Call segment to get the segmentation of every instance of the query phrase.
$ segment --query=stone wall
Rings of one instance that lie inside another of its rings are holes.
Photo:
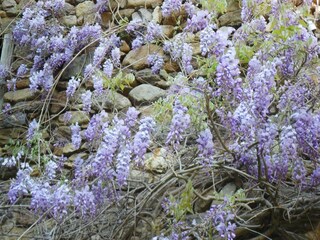
[[[71,112],[73,116],[71,122],[79,121],[84,127],[88,122],[88,115],[79,109],[79,104],[66,105],[66,96],[65,92],[68,79],[82,72],[85,65],[90,62],[92,52],[89,48],[86,52],[75,58],[64,71],[52,95],[49,105],[44,105],[39,92],[30,91],[28,77],[18,80],[16,86],[16,91],[5,92],[4,99],[5,103],[10,103],[13,107],[13,112],[8,116],[2,118],[0,124],[0,146],[4,146],[11,139],[23,139],[28,123],[40,113],[43,107],[49,107],[49,113],[53,121],[53,135],[58,136],[66,136],[61,138],[67,141],[68,129],[64,124],[63,117],[65,113]],[[156,45],[152,44],[145,45],[135,50],[131,50],[131,38],[122,39],[121,53],[122,57],[122,64],[126,73],[135,75],[134,81],[121,92],[107,91],[105,96],[101,97],[97,101],[105,110],[109,112],[115,109],[120,110],[125,109],[132,105],[139,108],[143,108],[166,94],[166,90],[170,85],[167,78],[179,70],[179,66],[168,58],[160,74],[152,74],[147,62],[147,55],[156,52],[164,55],[163,50]],[[118,19],[125,17],[129,20],[140,19],[147,22],[153,20],[161,25],[165,38],[174,38],[176,22],[174,18],[164,18],[161,14],[161,8],[162,0],[110,0],[109,5],[109,11],[102,13],[100,20],[97,16],[97,11],[94,1],[72,0],[67,0],[64,14],[60,19],[66,28],[99,22],[107,32],[108,28],[116,27]],[[19,19],[21,11],[31,0],[3,0],[0,6],[0,29],[1,33],[10,32],[15,21]],[[231,26],[236,27],[241,24],[239,2],[235,0],[229,0],[227,12],[219,17],[220,26]],[[11,70],[15,71],[23,61],[24,55],[16,46],[14,54],[15,58]],[[71,156],[73,152],[72,147],[68,144],[63,148],[53,148],[53,153]],[[198,36],[190,34],[190,39],[195,55],[200,53]],[[92,88],[92,82],[88,81],[79,92]],[[51,134],[46,134],[49,139]]]
[[[29,80],[28,76],[18,80],[15,91],[7,91],[4,95],[4,103],[11,103],[12,109],[9,115],[0,114],[0,157],[10,153],[4,146],[11,141],[23,141],[27,131],[28,125],[34,118],[38,118],[40,114],[45,114],[46,119],[50,119],[51,123],[50,128],[43,132],[43,138],[53,140],[50,149],[55,155],[63,155],[68,157],[65,167],[70,169],[73,165],[73,160],[80,154],[83,159],[87,156],[85,144],[78,150],[74,149],[70,140],[70,124],[78,122],[82,129],[86,127],[89,121],[89,114],[81,110],[81,103],[75,99],[80,99],[79,94],[85,90],[93,88],[92,81],[87,81],[77,92],[72,103],[67,102],[66,91],[68,80],[82,72],[85,65],[89,63],[92,57],[94,49],[89,48],[80,55],[75,58],[63,71],[58,83],[49,98],[44,98],[40,91],[33,91],[29,89]],[[153,74],[147,63],[147,55],[156,52],[166,57],[161,48],[154,44],[145,45],[135,50],[131,49],[131,38],[123,38],[121,49],[123,72],[131,78],[131,83],[121,91],[107,90],[104,95],[95,100],[90,115],[103,109],[110,113],[124,110],[131,106],[136,106],[144,115],[150,112],[149,105],[165,95],[170,85],[169,78],[179,71],[179,66],[167,58],[164,67],[159,74]],[[165,39],[175,38],[176,19],[172,18],[164,18],[161,14],[161,8],[162,0],[110,0],[109,11],[102,13],[101,19],[98,18],[94,1],[72,0],[67,0],[64,14],[60,19],[66,28],[99,22],[106,32],[109,28],[116,27],[119,19],[125,17],[129,20],[140,19],[147,22],[153,20],[161,25]],[[8,211],[0,209],[1,223],[0,239],[16,239],[36,220],[26,211]],[[0,30],[2,34],[10,32],[15,23],[19,18],[22,10],[31,0],[3,0],[0,4]],[[241,22],[239,3],[237,0],[229,0],[228,11],[219,17],[220,26],[239,26]],[[24,61],[26,54],[16,47],[14,51],[14,59],[11,69],[13,73]],[[0,169],[0,180],[7,180],[15,176],[16,169]],[[201,54],[197,35],[190,34],[189,42],[191,42],[194,50],[194,54]],[[151,168],[149,172],[161,172],[162,162]],[[65,117],[71,113],[72,117],[67,125],[65,122]],[[146,177],[145,173],[134,170],[139,175]],[[1,185],[2,193],[9,185]]]

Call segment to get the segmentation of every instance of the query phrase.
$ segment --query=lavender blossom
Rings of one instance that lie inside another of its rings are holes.
[[[18,69],[17,71],[17,75],[18,77],[22,77],[27,74],[28,70],[27,66],[25,64],[21,64]]]
[[[51,187],[50,186],[47,182],[43,184],[37,184],[32,190],[32,196],[30,206],[34,211],[41,214],[45,212],[52,207],[53,202],[52,201]]]
[[[226,209],[227,202],[225,201],[223,204],[219,205],[212,205],[210,209],[207,213],[207,217],[209,221],[211,221],[213,225],[218,232],[220,236],[221,237],[229,240],[233,240],[236,237],[235,232],[236,226],[235,224],[231,222],[234,218],[235,216],[230,211]]]
[[[182,64],[186,73],[190,74],[193,70],[193,68],[191,64],[193,49],[191,45],[186,43],[183,44],[182,55]]]
[[[208,11],[206,10],[199,10],[201,11],[197,11],[196,14],[193,14],[192,17],[187,19],[187,25],[184,30],[186,31],[193,32],[197,32],[202,30],[208,26],[209,24],[210,19],[210,15]]]
[[[15,78],[10,79],[12,80],[7,80],[7,87],[8,91],[16,91],[16,83],[17,79]]]
[[[29,143],[32,141],[36,132],[37,130],[38,132],[39,126],[39,125],[35,119],[33,119],[33,120],[29,125],[29,126],[26,138]]]
[[[219,96],[221,95],[225,96],[230,102],[233,100],[240,101],[242,98],[242,81],[240,77],[239,62],[239,60],[235,58],[236,53],[234,48],[230,48],[220,59],[216,71],[216,82],[219,87],[215,94]]]
[[[117,48],[112,49],[111,53],[112,61],[113,65],[116,66],[120,66],[120,59],[121,55],[120,52],[120,48],[116,47]]]
[[[164,0],[163,4],[162,5],[162,15],[165,17],[169,17],[172,13],[180,11],[182,4],[182,0]]]
[[[141,118],[140,123],[139,130],[135,136],[133,140],[132,147],[132,151],[135,156],[135,161],[139,164],[141,164],[141,160],[143,160],[145,154],[151,142],[151,134],[154,130],[155,126],[155,123],[153,119],[149,117],[146,117],[142,119]]]
[[[0,79],[3,79],[7,77],[8,75],[8,71],[1,63],[0,66]]]
[[[83,105],[83,109],[84,111],[89,113],[91,111],[91,107],[92,101],[91,102],[92,92],[89,90],[87,90],[87,91],[82,94],[81,93],[81,98]]]
[[[131,157],[131,151],[129,147],[123,146],[118,154],[116,160],[117,158],[116,178],[119,185],[122,186],[124,185],[127,178],[129,174],[130,163]]]
[[[50,180],[54,179],[56,177],[56,173],[58,166],[54,161],[50,160],[46,165],[45,175],[47,179],[48,178]]]
[[[97,0],[96,3],[96,7],[97,9],[100,14],[108,10],[108,6],[109,0]]]
[[[93,196],[92,190],[91,192],[88,185],[86,186],[80,190],[76,190],[75,192],[74,203],[76,212],[82,217],[85,217],[94,215],[96,212],[96,208],[94,194]]]
[[[103,65],[103,71],[109,79],[110,78],[112,77],[113,69],[114,68],[113,64],[110,59],[107,59]]]
[[[97,48],[95,49],[93,59],[93,65],[95,66],[99,66],[103,60],[106,54],[107,54],[108,48],[109,46],[107,41],[106,40],[102,40]]]
[[[199,136],[197,140],[199,153],[199,157],[201,158],[202,164],[207,165],[205,166],[210,166],[213,162],[214,149],[213,148],[214,146],[213,141],[213,137],[210,130],[208,129],[203,130],[205,131],[200,132]]]
[[[2,110],[3,111],[1,112],[7,116],[8,116],[12,113],[11,112],[12,107],[10,103],[5,103]]]
[[[163,57],[160,57],[162,56],[155,54],[151,54],[153,55],[149,55],[147,60],[149,65],[151,65],[151,69],[153,74],[158,74],[161,68],[163,67],[164,63]]]
[[[70,80],[69,80],[66,92],[67,98],[71,98],[74,94],[76,90],[79,86],[80,85],[80,81],[79,79],[75,79],[74,75],[73,78],[72,76]]]
[[[150,23],[149,21],[147,28],[147,32],[145,36],[145,38],[146,42],[150,43],[152,41],[160,37],[162,34],[163,33],[162,30],[161,26],[153,21],[151,21]]]
[[[102,127],[104,122],[104,118],[106,118],[107,113],[104,111],[101,112],[92,116],[88,125],[87,129],[86,129],[84,134],[86,138],[86,139],[89,143],[93,143],[95,139],[96,140],[102,137],[102,131],[103,131]]]
[[[138,116],[140,112],[133,107],[129,107],[126,114],[125,124],[130,128],[134,126],[137,120]]]
[[[52,213],[53,217],[59,221],[61,221],[68,213],[68,209],[70,206],[72,202],[72,196],[70,192],[70,189],[66,183],[64,183],[55,189],[53,190],[52,199]]]
[[[189,115],[187,112],[188,109],[182,105],[181,104],[179,100],[176,100],[174,104],[173,111],[173,116],[172,121],[170,126],[170,130],[167,137],[166,141],[166,145],[171,144],[173,144],[174,148],[177,148],[183,138],[183,133],[189,128],[191,120]]]
[[[103,83],[103,79],[100,77],[96,75],[93,75],[92,80],[93,78],[93,82],[94,90],[97,95],[101,95],[103,92],[103,87],[104,89]]]
[[[144,39],[140,36],[136,37],[132,42],[132,48],[133,50],[136,49],[140,48],[143,44],[144,43]]]
[[[81,130],[79,125],[78,124],[77,122],[76,124],[74,124],[70,126],[72,134],[71,138],[73,146],[76,148],[74,149],[79,149],[81,145],[82,137],[81,139],[80,130]]]
[[[20,166],[22,168],[18,170],[16,178],[11,182],[10,187],[8,194],[9,199],[11,203],[14,203],[17,199],[18,198],[28,194],[34,185],[34,181],[30,176],[32,169],[28,164]]]

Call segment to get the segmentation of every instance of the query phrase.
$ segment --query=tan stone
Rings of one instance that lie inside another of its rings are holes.
[[[39,94],[39,92],[38,91],[34,91],[29,89],[23,89],[19,90],[7,92],[4,95],[4,100],[10,102],[17,102],[31,100],[35,99]]]
[[[0,18],[6,18],[7,16],[5,11],[0,10]]]
[[[89,114],[83,111],[69,111],[59,116],[59,120],[60,122],[64,122],[64,115],[67,114],[71,114],[71,118],[69,122],[67,123],[73,124],[77,122],[78,122],[79,125],[88,123],[89,121]]]
[[[62,110],[66,105],[67,100],[66,93],[65,91],[59,92],[55,91],[53,95],[52,96],[50,110],[51,113],[55,114]]]
[[[168,160],[167,151],[163,148],[157,148],[151,153],[147,153],[145,156],[145,169],[150,172],[155,173],[165,173],[169,166],[170,161]]]
[[[163,25],[161,26],[164,36],[168,38],[172,38],[174,33],[174,27],[171,25]]]
[[[162,16],[161,7],[159,6],[157,6],[154,10],[152,14],[152,20],[159,24],[162,22]]]
[[[200,43],[198,42],[194,43],[191,43],[191,45],[193,49],[193,55],[200,55],[201,54]]]
[[[138,106],[147,105],[157,100],[161,97],[165,96],[166,92],[166,91],[158,87],[148,84],[141,84],[130,91],[129,96],[129,97],[135,106]]]
[[[127,0],[110,0],[109,2],[109,6],[111,9],[124,8],[125,8],[127,4]]]
[[[162,4],[163,0],[128,0],[128,7],[148,7],[146,8],[150,7],[155,8],[156,6],[160,6]]]
[[[73,145],[72,143],[68,143],[63,147],[55,147],[53,152],[55,153],[53,154],[60,156],[62,155],[69,156],[77,151],[77,150]]]
[[[24,128],[14,127],[16,128],[11,128],[1,129],[0,132],[0,145],[3,145],[8,144],[10,139],[22,139],[26,131]]]
[[[241,9],[231,12],[228,12],[225,14],[219,17],[219,22],[220,26],[230,26],[235,27],[240,26],[242,22],[241,15]]]
[[[174,72],[178,72],[180,69],[179,65],[177,63],[170,60],[171,61],[165,62],[165,63],[163,67],[164,70],[169,73]]]
[[[79,17],[87,15],[91,13],[94,13],[96,11],[96,7],[94,3],[91,1],[85,1],[81,3],[76,6],[76,16]]]
[[[130,51],[130,47],[127,43],[126,41],[122,41],[122,43],[120,47],[120,51],[125,52],[123,53],[128,53]]]
[[[28,88],[30,83],[29,79],[22,79],[16,82],[16,87],[17,89],[21,89]]]
[[[125,57],[123,61],[123,65],[129,66],[135,69],[136,70],[140,70],[149,66],[147,60],[148,55],[153,54],[158,54],[162,56],[164,56],[163,49],[159,46],[152,44],[148,44],[150,45],[145,45],[137,49],[133,50],[130,51]]]
[[[119,10],[119,15],[122,17],[129,17],[127,18],[131,17],[131,16],[135,11],[135,9],[133,9],[127,8],[129,9],[125,9]]]
[[[71,27],[77,25],[77,17],[74,15],[65,15],[67,16],[63,16],[61,20],[63,24],[69,27]]]

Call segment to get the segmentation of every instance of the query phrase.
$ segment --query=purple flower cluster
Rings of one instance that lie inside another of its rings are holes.
[[[144,23],[140,20],[132,20],[128,25],[126,29],[126,30],[129,34],[134,36],[135,38],[132,42],[132,49],[136,49],[142,46],[143,44],[152,42],[153,41],[158,39],[162,36],[163,32],[163,31],[160,25],[153,21],[148,22],[146,28]]]
[[[16,156],[13,155],[9,157],[5,157],[5,158],[0,157],[0,162],[2,162],[2,164],[1,165],[9,168],[12,167],[16,166],[17,162],[19,162],[21,158],[24,154],[22,151],[19,151]]]
[[[181,104],[179,100],[176,100],[173,107],[173,116],[172,121],[170,126],[170,130],[167,136],[166,142],[167,146],[168,144],[172,144],[174,148],[177,148],[183,138],[183,133],[190,127],[191,119],[189,114],[187,113],[188,109]]]
[[[202,30],[206,28],[209,24],[211,16],[207,10],[199,10],[189,18],[187,20],[187,25],[184,30],[187,31],[193,32],[197,32]]]
[[[78,214],[83,217],[92,216],[97,212],[95,212],[96,208],[95,203],[95,199],[94,195],[92,191],[90,191],[89,186],[86,186],[80,190],[77,190],[75,191],[74,202],[75,209]]]
[[[72,143],[75,148],[75,149],[79,149],[80,148],[82,139],[80,133],[81,128],[80,127],[77,122],[76,124],[74,124],[70,126],[71,130],[71,135],[72,133],[71,137]]]
[[[32,169],[28,164],[22,164],[22,168],[18,170],[16,178],[11,182],[10,187],[8,194],[9,199],[11,203],[13,203],[20,197],[29,193],[30,189],[34,186],[34,181],[30,176]]]
[[[85,92],[81,94],[81,98],[83,105],[83,111],[88,112],[88,114],[91,110],[92,100],[91,101],[92,96],[92,92],[90,90],[86,90]]]
[[[58,166],[54,161],[50,160],[46,165],[45,174],[46,177],[50,180],[54,179],[56,176],[56,172],[58,168]]]
[[[223,204],[219,205],[212,205],[210,209],[207,213],[207,216],[208,220],[212,222],[213,226],[218,232],[220,236],[221,237],[229,240],[233,240],[236,236],[235,234],[236,224],[232,223],[232,220],[233,222],[235,216],[231,212],[231,211],[226,209],[227,204],[226,200]]]
[[[151,67],[152,73],[157,74],[158,74],[160,70],[163,66],[164,65],[164,61],[163,57],[159,56],[161,55],[155,54],[151,54],[153,55],[149,55],[147,61],[148,59],[148,64],[152,66]]]
[[[79,79],[75,79],[75,77],[73,77],[69,80],[66,92],[67,97],[70,98],[73,96],[76,90],[79,86],[80,85],[80,81]]]
[[[222,28],[218,29],[215,33],[214,29],[217,27],[214,25],[210,24],[200,32],[200,49],[203,56],[212,56],[212,55],[218,58],[223,54],[227,46],[231,46],[232,44],[230,40],[228,40],[228,39],[230,35],[234,30],[233,28]]]
[[[142,159],[143,161],[144,156],[147,151],[147,149],[151,142],[151,134],[155,129],[156,124],[154,121],[151,117],[146,117],[140,120],[140,122],[139,130],[136,134],[133,140],[132,147],[132,151],[135,156],[136,163],[141,164]]]
[[[191,64],[192,57],[193,51],[191,44],[185,42],[185,37],[184,33],[176,36],[173,40],[169,41],[165,41],[164,46],[164,48],[163,48],[165,52],[169,53],[173,61],[177,61],[176,62],[180,60],[182,65],[182,69],[188,74],[192,72],[193,68]]]
[[[216,83],[219,88],[215,93],[215,95],[220,96],[225,96],[229,101],[236,102],[240,101],[242,98],[242,81],[240,77],[239,78],[240,73],[239,66],[239,60],[235,58],[236,56],[236,52],[234,48],[229,48],[227,53],[220,57],[219,60],[218,65],[216,69]]]
[[[89,123],[87,128],[84,133],[86,140],[91,144],[95,142],[93,141],[100,139],[102,136],[103,131],[103,127],[107,117],[107,113],[104,111],[101,112],[92,116]]]
[[[116,178],[119,185],[122,186],[124,185],[127,178],[129,174],[130,162],[132,153],[130,148],[126,147],[122,147],[116,158],[117,165],[116,168]]]
[[[201,160],[201,163],[206,166],[209,166],[213,164],[214,148],[213,137],[210,130],[208,128],[201,132],[200,132],[199,136],[197,140],[199,153],[199,156]]]
[[[1,63],[0,66],[0,79],[5,79],[9,74],[8,75],[8,71]]]
[[[26,138],[28,142],[31,142],[33,139],[35,135],[35,134],[39,129],[39,125],[35,119],[33,119],[31,123],[29,125],[27,134]]]
[[[164,17],[168,17],[173,13],[180,11],[180,10],[182,6],[182,0],[164,0],[164,1],[162,5],[162,14]]]
[[[161,37],[162,33],[162,29],[161,26],[153,21],[152,21],[148,23],[145,37],[145,41],[148,43],[149,43],[158,38]]]

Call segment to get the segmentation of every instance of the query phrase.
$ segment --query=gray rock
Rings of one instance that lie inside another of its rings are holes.
[[[242,24],[241,13],[241,9],[231,12],[228,12],[219,17],[218,21],[219,19],[220,26],[228,26],[237,27],[241,25]]]
[[[76,9],[75,8],[72,4],[68,3],[65,3],[64,8],[64,12],[68,15],[74,15],[76,13]]]
[[[146,22],[150,22],[152,19],[152,13],[148,10],[144,8],[142,8],[138,10],[138,13],[141,17],[142,15],[142,20]]]
[[[150,45],[145,45],[140,47],[140,48],[133,50],[130,51],[125,57],[123,61],[123,65],[132,67],[132,68],[136,70],[140,70],[145,68],[149,66],[147,60],[147,56],[151,54],[157,54],[164,57],[164,53],[162,48],[161,47],[154,44],[148,44]]]
[[[17,2],[16,4],[15,0],[4,0],[2,3],[2,9],[6,11],[9,10],[9,9],[17,6]]]
[[[23,110],[25,112],[35,112],[40,111],[43,105],[43,102],[41,101],[22,101],[24,102],[19,102],[14,105],[14,108],[19,110]]]
[[[152,20],[155,21],[155,22],[160,24],[162,21],[162,17],[161,8],[160,6],[156,6],[158,7],[154,8],[154,10],[152,14]]]
[[[112,110],[116,109],[119,110],[127,108],[131,106],[132,105],[129,99],[121,94],[114,91],[109,90],[105,90],[104,93],[98,96],[94,97],[93,102],[93,109],[98,111],[99,110],[105,109],[106,110]]]
[[[140,82],[141,83],[148,83],[154,85],[156,84],[154,83],[160,82],[162,80],[160,76],[156,74],[153,74],[151,70],[149,69],[146,69],[139,71],[134,75],[136,76],[136,80]]]
[[[39,92],[38,91],[34,91],[29,89],[20,89],[22,90],[10,91],[5,93],[4,96],[4,100],[10,102],[14,102],[14,103],[23,101],[32,100],[38,97],[39,96]]]
[[[74,15],[65,15],[67,16],[63,16],[61,20],[63,24],[69,27],[71,27],[77,25],[77,17]]]
[[[148,84],[143,84],[136,87],[132,90],[129,93],[129,97],[135,106],[144,105],[150,104],[151,103],[155,101],[161,97],[165,96],[166,92],[166,91],[158,87],[153,86]]]
[[[167,151],[163,148],[157,148],[151,153],[149,153],[145,154],[145,169],[150,172],[153,173],[157,173],[161,174],[166,172],[169,167],[170,159],[169,161]]]
[[[90,63],[91,62],[92,54],[88,53],[90,54],[84,54],[77,57],[73,60],[63,73],[61,79],[64,80],[69,80],[72,76],[76,76],[82,73],[82,72],[86,65]]]
[[[85,1],[81,3],[79,3],[76,7],[76,16],[78,17],[85,16],[89,14],[94,13],[96,11],[96,7],[94,3],[95,2],[89,1]]]
[[[153,7],[160,6],[162,4],[163,0],[128,0],[128,7],[150,7],[155,8]]]
[[[14,128],[9,128],[1,129],[0,134],[0,145],[4,145],[9,143],[7,142],[11,139],[19,139],[23,138],[24,135],[26,131],[25,128],[22,128],[16,127]]]
[[[59,117],[59,121],[61,122],[65,122],[64,119],[66,114],[71,114],[71,118],[68,122],[68,124],[75,124],[77,121],[79,125],[83,124],[87,124],[89,121],[89,114],[83,111],[69,111],[65,113],[60,115]]]
[[[11,114],[0,121],[0,128],[7,128],[11,127],[22,126],[27,124],[26,115],[25,113],[20,112],[16,112],[12,114]]]
[[[69,156],[78,151],[79,150],[75,148],[72,143],[68,143],[62,147],[55,147],[54,150],[54,154],[59,156],[63,155],[65,156]]]
[[[19,13],[18,9],[17,4],[14,0],[4,0],[2,3],[2,7],[8,17],[14,17]]]
[[[227,0],[227,7],[226,12],[232,12],[240,9],[240,7],[239,0]]]

